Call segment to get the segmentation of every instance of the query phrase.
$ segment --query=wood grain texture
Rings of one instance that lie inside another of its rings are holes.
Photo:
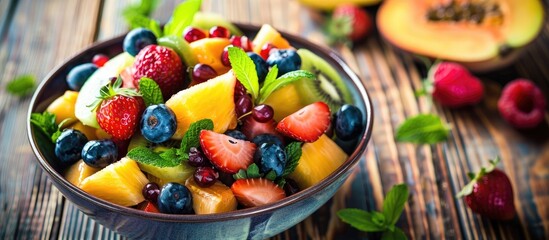
[[[362,233],[339,221],[335,214],[339,209],[350,207],[372,210],[381,208],[384,196],[392,185],[403,182],[409,185],[411,194],[407,207],[398,224],[410,238],[421,239],[549,239],[549,115],[540,127],[527,131],[519,131],[509,126],[499,115],[496,104],[503,84],[518,77],[532,78],[541,88],[545,96],[549,98],[549,46],[549,24],[546,24],[542,34],[513,66],[480,76],[486,84],[486,99],[477,106],[455,110],[446,109],[436,105],[431,106],[426,99],[415,97],[414,92],[421,88],[426,69],[414,61],[410,55],[400,52],[375,35],[351,48],[333,47],[360,77],[372,98],[374,109],[374,129],[368,149],[353,173],[333,199],[307,219],[272,239],[363,239],[379,237],[379,235]],[[4,90],[5,84],[16,76],[25,73],[31,73],[41,79],[55,66],[92,43],[122,34],[128,30],[119,12],[133,0],[62,1],[2,0],[0,6],[0,137],[0,239],[54,238],[63,239],[121,239],[122,237],[96,223],[78,210],[55,189],[35,161],[24,132],[29,99],[10,96]],[[203,10],[217,12],[233,21],[257,24],[269,23],[279,29],[302,36],[315,43],[324,45],[324,37],[320,30],[322,15],[302,6],[296,0],[203,0]],[[508,173],[515,191],[516,218],[508,222],[491,221],[473,214],[455,194],[467,183],[467,172],[479,170],[491,158],[498,155],[502,158],[501,168]],[[395,142],[393,135],[398,127],[407,117],[430,111],[440,114],[452,127],[452,135],[447,142],[431,146],[420,146]],[[179,0],[164,0],[153,16],[164,23]]]

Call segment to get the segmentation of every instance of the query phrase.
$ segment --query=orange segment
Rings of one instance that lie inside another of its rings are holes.
[[[188,129],[191,123],[207,118],[212,120],[214,124],[214,132],[223,133],[228,129],[232,129],[236,127],[237,121],[233,96],[234,96],[234,87],[237,80],[232,71],[226,73],[215,78],[181,91],[170,98],[165,104],[175,113],[177,122],[177,128],[173,138],[176,139],[181,139]]]
[[[270,43],[279,49],[284,49],[291,48],[291,46],[287,40],[281,36],[281,34],[271,26],[267,24],[264,24],[254,39],[252,43],[253,43],[253,51],[258,54],[260,54],[261,50],[261,49],[266,43]]]
[[[204,38],[191,43],[190,44],[190,48],[193,53],[197,58],[199,63],[207,64],[208,65],[215,69],[218,74],[223,74],[227,72],[230,68],[223,65],[221,59],[222,54],[225,47],[230,44],[229,39],[223,38]]]

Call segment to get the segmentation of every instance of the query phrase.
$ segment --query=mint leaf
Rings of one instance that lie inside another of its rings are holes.
[[[400,184],[392,187],[387,194],[383,203],[383,211],[382,211],[385,216],[386,220],[389,225],[393,225],[397,222],[401,215],[409,196],[408,186],[405,184]]]
[[[187,0],[178,5],[174,10],[171,18],[166,24],[164,28],[164,35],[169,35],[182,36],[184,29],[191,24],[195,14],[200,10],[201,0]]]
[[[261,91],[262,90],[267,86],[271,84],[277,80],[278,72],[279,71],[277,65],[273,65],[275,66],[272,66],[266,76],[261,90],[260,89],[260,94],[261,92]]]
[[[375,232],[384,231],[386,228],[386,226],[378,224],[373,220],[374,214],[360,209],[349,208],[343,209],[337,212],[338,217],[344,222],[349,224],[355,228],[365,232]]]
[[[305,78],[310,79],[315,79],[316,76],[308,71],[304,70],[298,70],[289,72],[281,76],[274,81],[267,83],[267,80],[261,89],[259,95],[260,93],[260,98],[258,99],[258,103],[263,103],[268,97],[272,93],[282,87],[287,85],[291,83]]]
[[[399,228],[397,228],[395,227],[394,231],[384,231],[381,238],[383,240],[404,240],[408,239],[404,232]]]
[[[237,78],[245,88],[246,88],[247,92],[251,94],[253,99],[257,99],[259,92],[259,82],[254,62],[241,48],[235,47],[229,47],[228,50],[229,59],[234,72]]]
[[[159,1],[157,0],[141,0],[135,4],[131,4],[127,6],[123,9],[123,15],[128,14],[137,14],[145,16],[149,16],[156,8],[158,5]]]
[[[261,177],[261,174],[259,172],[259,168],[255,163],[251,163],[253,164],[249,165],[246,171],[247,175],[247,178],[257,178]]]
[[[422,144],[434,144],[443,141],[447,139],[449,135],[450,127],[446,124],[442,122],[441,118],[436,115],[432,114],[420,114],[408,119],[403,123],[399,126],[396,132],[396,140],[402,142],[408,142]]]
[[[132,159],[139,163],[150,165],[158,167],[173,167],[177,166],[181,163],[179,159],[173,158],[163,158],[161,152],[160,154],[148,148],[141,146],[131,149],[127,154],[127,156]]]
[[[126,22],[130,27],[132,29],[141,27],[146,28],[150,30],[154,33],[157,38],[162,37],[163,34],[159,23],[155,20],[148,17],[154,10],[158,5],[158,0],[142,0],[137,4],[129,5],[125,7],[122,14]]]
[[[168,161],[172,161],[175,163],[181,163],[182,159],[182,157],[178,154],[177,149],[173,148],[169,148],[169,149],[159,153],[159,156],[164,159]]]
[[[7,92],[13,95],[18,96],[24,96],[30,94],[34,90],[36,81],[34,76],[30,75],[21,75],[14,79],[9,82],[6,87]]]
[[[55,143],[55,141],[60,133],[59,128],[55,121],[56,117],[55,114],[53,114],[48,112],[45,112],[41,113],[32,113],[31,116],[30,120],[31,124],[35,126],[39,129]],[[59,132],[58,134],[56,133]]]
[[[293,142],[289,144],[284,148],[287,158],[287,162],[284,170],[282,174],[283,177],[288,175],[290,174],[294,171],[298,164],[302,154],[301,143],[302,142]]]
[[[155,81],[149,78],[144,77],[139,80],[139,90],[141,93],[144,101],[147,106],[164,103],[163,95],[159,86]]]
[[[200,140],[199,138],[201,129],[202,130],[213,130],[214,126],[212,120],[208,119],[202,119],[191,124],[189,127],[182,140],[180,149],[180,153],[188,153],[191,147],[199,147],[200,145]]]

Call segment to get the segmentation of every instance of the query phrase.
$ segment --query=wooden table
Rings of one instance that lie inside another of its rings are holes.
[[[501,84],[518,77],[531,78],[543,89],[545,96],[549,96],[549,25],[545,25],[543,32],[530,49],[513,65],[500,71],[481,76],[486,82],[487,96],[480,105],[458,110],[449,110],[436,105],[432,111],[439,114],[453,126],[451,137],[447,142],[430,146],[421,146],[395,142],[393,137],[396,128],[405,118],[428,110],[426,99],[414,97],[414,91],[420,88],[423,70],[415,65],[410,56],[398,52],[375,35],[351,49],[341,47],[336,49],[359,75],[372,98],[375,114],[374,132],[367,151],[356,170],[335,197],[313,215],[274,239],[362,239],[371,236],[359,232],[340,222],[334,214],[343,207],[355,207],[369,210],[380,209],[384,194],[395,184],[405,182],[411,187],[411,198],[398,224],[411,238],[492,239],[549,239],[549,129],[547,120],[542,126],[530,131],[515,130],[503,121],[496,110],[496,101],[501,89]],[[0,239],[52,238],[67,239],[98,238],[105,239],[121,237],[97,224],[78,210],[55,189],[38,165],[28,143],[25,130],[30,97],[20,98],[9,95],[4,89],[5,84],[18,75],[30,73],[41,79],[54,67],[94,42],[104,40],[124,33],[128,29],[121,16],[121,11],[131,0],[65,0],[1,0],[0,5],[0,136]],[[281,30],[304,36],[314,42],[325,45],[316,21],[320,15],[292,0],[204,0],[203,9],[220,13],[233,21],[258,24],[269,23]],[[453,197],[466,182],[466,172],[477,170],[496,154],[502,157],[501,168],[509,175],[515,191],[516,218],[508,222],[491,221],[473,214],[461,200]],[[165,0],[153,15],[164,23],[178,1]]]

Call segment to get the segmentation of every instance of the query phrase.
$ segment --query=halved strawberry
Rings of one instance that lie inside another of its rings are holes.
[[[306,106],[281,120],[276,127],[276,130],[287,136],[303,142],[314,142],[327,130],[330,124],[330,110],[328,105],[323,102],[316,102]]]
[[[253,163],[253,155],[256,149],[256,145],[251,142],[234,138],[224,134],[222,134],[207,130],[202,130],[200,133],[200,142],[202,150],[208,159],[221,171],[232,174],[236,173],[241,169],[247,169],[248,166]]]
[[[252,207],[259,206],[275,202],[282,199],[286,197],[286,195],[283,189],[273,182],[267,179],[261,178],[253,178],[251,179],[238,179],[232,184],[231,189],[237,200],[240,204],[246,207]]]
[[[153,203],[146,201],[146,205],[143,207],[142,208],[143,211],[148,212],[155,213],[159,213],[160,211],[158,209]]]
[[[276,121],[275,121],[271,119],[270,121],[263,123],[256,121],[251,115],[244,118],[241,131],[242,131],[247,138],[247,139],[251,140],[256,136],[262,134],[270,134],[278,136],[283,141],[283,137],[275,130],[277,124]]]

